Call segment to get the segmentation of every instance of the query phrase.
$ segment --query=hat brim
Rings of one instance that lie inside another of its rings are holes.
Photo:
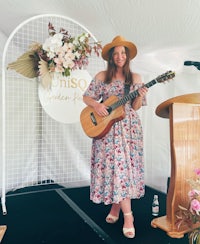
[[[107,61],[108,61],[109,57],[109,50],[114,47],[119,46],[124,46],[128,48],[129,50],[130,55],[130,59],[133,59],[137,54],[137,49],[135,45],[131,42],[125,41],[118,41],[117,43],[113,43],[113,42],[108,44],[103,47],[102,52],[102,58]]]

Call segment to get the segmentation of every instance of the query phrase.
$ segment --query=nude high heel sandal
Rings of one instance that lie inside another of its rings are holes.
[[[108,214],[108,216],[106,218],[106,222],[112,224],[116,223],[118,221],[119,217],[111,215],[112,214]]]
[[[125,237],[130,238],[134,238],[135,236],[135,228],[133,227],[131,228],[123,228],[123,233]],[[132,215],[132,211],[128,213],[124,213],[124,217],[127,216],[131,216]]]

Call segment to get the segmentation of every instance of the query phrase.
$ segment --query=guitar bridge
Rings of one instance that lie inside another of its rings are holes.
[[[90,115],[91,120],[94,125],[96,126],[97,124],[97,122],[93,112],[91,112]]]

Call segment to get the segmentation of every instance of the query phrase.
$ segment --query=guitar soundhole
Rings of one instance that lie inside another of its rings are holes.
[[[91,117],[92,122],[96,127],[97,123],[97,122],[93,112],[90,113],[90,119]]]

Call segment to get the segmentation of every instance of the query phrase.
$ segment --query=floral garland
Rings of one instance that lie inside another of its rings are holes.
[[[97,42],[90,43],[90,39],[91,37],[89,33],[83,33],[73,38],[65,29],[61,28],[57,34],[53,25],[49,22],[48,27],[49,36],[42,45],[36,42],[31,44],[29,50],[21,56],[14,62],[8,64],[8,69],[12,69],[26,77],[31,78],[41,76],[45,87],[48,86],[54,72],[60,73],[64,76],[69,76],[73,70],[85,68],[89,63],[89,58],[92,53],[96,54],[99,58],[102,47],[99,41]]]

